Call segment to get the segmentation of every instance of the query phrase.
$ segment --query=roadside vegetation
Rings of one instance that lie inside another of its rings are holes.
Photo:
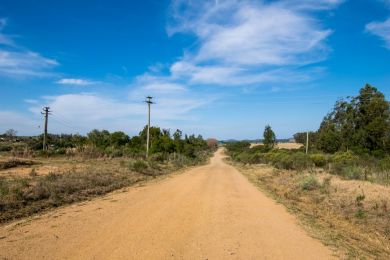
[[[180,130],[175,131],[172,136],[168,130],[155,127],[150,128],[151,141],[150,152],[148,159],[145,154],[146,140],[146,127],[138,135],[131,138],[124,133],[93,130],[85,136],[75,135],[50,135],[48,151],[42,151],[42,137],[16,137],[15,131],[11,131],[2,136],[0,158],[0,222],[8,221],[16,218],[28,216],[46,209],[92,198],[135,183],[148,180],[190,166],[206,163],[216,147],[216,141],[208,142],[200,136],[183,136]]]
[[[348,101],[337,101],[333,111],[325,117],[318,131],[309,133],[309,154],[305,154],[305,147],[296,150],[278,149],[273,149],[276,143],[272,129],[267,125],[264,134],[264,144],[250,148],[250,142],[234,142],[225,144],[228,152],[234,161],[251,164],[266,163],[271,164],[279,169],[296,170],[309,170],[315,168],[321,168],[330,173],[346,179],[364,180],[384,184],[390,184],[390,115],[389,102],[385,100],[384,95],[371,85],[366,85],[357,97],[353,97]],[[306,133],[298,133],[293,136],[297,142],[306,145]]]
[[[306,147],[291,150],[275,148],[276,141],[270,127],[265,128],[263,145],[251,146],[250,142],[232,142],[226,144],[226,153],[230,156],[232,163],[236,166],[254,183],[259,186],[298,215],[314,235],[320,238],[326,243],[338,248],[345,257],[389,259],[390,255],[390,118],[389,101],[375,88],[366,84],[360,91],[358,96],[336,102],[334,109],[325,117],[318,131],[309,133],[309,153],[306,155]],[[295,141],[306,146],[306,132],[294,134]]]

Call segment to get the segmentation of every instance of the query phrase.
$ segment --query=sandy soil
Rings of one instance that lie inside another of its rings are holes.
[[[123,159],[121,158],[104,159],[102,158],[91,159],[85,160],[79,157],[70,158],[62,157],[56,158],[33,158],[27,160],[32,160],[35,164],[27,166],[19,166],[11,168],[5,169],[0,169],[0,177],[19,177],[17,176],[25,177],[29,175],[33,169],[39,175],[46,175],[50,173],[62,174],[67,173],[71,171],[84,171],[87,169],[102,168],[110,170],[114,169],[121,168],[120,163]],[[5,161],[12,159],[12,157],[5,158],[0,158],[0,162]],[[16,158],[19,160],[26,160],[22,158]]]
[[[286,212],[285,208],[264,195],[234,168],[223,162],[220,149],[208,165],[194,168],[182,174],[140,187],[129,188],[127,191],[117,192],[95,200],[62,208],[33,219],[16,222],[0,227],[0,258],[21,259],[189,259],[330,259],[332,252],[316,240],[308,236],[299,226],[295,218]]]

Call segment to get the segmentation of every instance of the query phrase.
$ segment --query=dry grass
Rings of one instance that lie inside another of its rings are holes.
[[[238,169],[254,183],[298,215],[303,224],[313,236],[319,238],[326,244],[336,248],[342,258],[360,258],[390,259],[390,187],[380,185],[362,181],[347,181],[320,171],[309,173],[299,173],[295,171],[277,170],[270,166],[264,165],[246,165],[234,164]]]
[[[278,143],[277,146],[277,148],[282,149],[298,149],[302,147],[303,147],[303,145],[298,143]]]
[[[113,168],[117,168],[124,159],[122,158],[113,158],[111,159],[107,158],[85,159],[78,157],[67,158],[67,157],[52,157],[47,158],[34,158],[34,164],[26,165],[18,165],[17,167],[5,169],[0,169],[0,176],[9,178],[16,177],[24,177],[28,176],[33,169],[40,176],[49,174],[54,172],[57,174],[62,174],[74,171],[83,171],[95,167],[99,169],[101,168],[106,169],[110,169],[110,166],[113,166]],[[3,159],[3,161],[7,161],[12,159]]]
[[[304,145],[297,143],[290,142],[287,142],[283,143],[279,143],[277,144],[277,148],[282,149],[290,149],[288,150],[298,149],[302,147]],[[262,145],[262,143],[251,143],[250,148],[252,148],[259,145]]]

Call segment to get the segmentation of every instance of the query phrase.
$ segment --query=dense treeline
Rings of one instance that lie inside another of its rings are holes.
[[[358,154],[369,154],[381,157],[390,153],[390,114],[389,103],[385,98],[384,94],[368,84],[360,90],[359,95],[355,97],[351,97],[346,100],[341,100],[337,101],[333,109],[323,120],[318,131],[310,133],[310,146],[327,153],[334,153],[340,151],[352,151]],[[293,136],[298,143],[306,144],[306,133],[298,133]]]
[[[141,158],[145,156],[147,128],[146,125],[143,130],[138,135],[131,137],[120,131],[110,133],[108,130],[100,130],[94,129],[85,136],[64,134],[59,135],[51,134],[48,135],[48,151],[42,151],[42,144],[43,136],[31,137],[13,137],[9,137],[3,134],[3,141],[0,146],[0,151],[10,151],[16,155],[22,156],[26,154],[31,155],[43,155],[80,154],[92,157],[107,156],[111,157],[128,156]],[[178,130],[171,134],[169,130],[156,127],[150,127],[150,152],[151,156],[159,157],[162,160],[168,158],[170,154],[178,154],[190,158],[195,158],[200,154],[210,150],[206,140],[201,136],[189,135],[183,135],[182,131]]]

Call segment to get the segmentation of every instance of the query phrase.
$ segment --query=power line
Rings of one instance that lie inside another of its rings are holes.
[[[63,114],[61,114],[57,112],[56,111],[53,115],[55,116],[63,122],[69,125],[74,125],[69,121],[68,121],[67,117],[62,115]]]
[[[68,128],[77,131],[75,132],[79,132],[79,129],[77,129],[71,126],[65,122],[63,121],[53,114],[53,120],[54,120],[58,123],[59,123],[64,126],[68,127]]]

